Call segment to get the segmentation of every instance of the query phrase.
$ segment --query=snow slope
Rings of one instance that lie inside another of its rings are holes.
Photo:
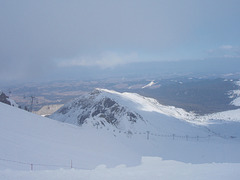
[[[236,106],[240,106],[240,85],[240,81],[236,81],[235,83],[239,88],[239,89],[230,91],[229,93],[229,97],[233,99],[231,103],[229,104]]]
[[[26,180],[31,179],[41,180],[54,179],[127,179],[186,179],[238,179],[240,174],[239,170],[240,166],[240,144],[238,138],[224,138],[217,135],[206,138],[201,138],[193,137],[194,132],[189,137],[167,136],[159,136],[155,133],[151,132],[148,139],[146,133],[139,133],[130,135],[116,130],[116,128],[108,129],[98,127],[98,129],[88,125],[80,127],[63,123],[46,118],[0,103],[0,179],[5,180],[22,179]],[[174,120],[168,126],[168,121],[164,121],[167,128],[173,126],[175,120],[170,118],[169,121]],[[206,131],[193,126],[193,130],[201,132],[206,133]],[[182,125],[182,128],[188,128],[190,124]],[[175,132],[180,132],[177,127],[167,130],[178,130]],[[71,160],[74,169],[70,169],[71,165]],[[177,120],[184,124],[187,122]],[[32,163],[33,171],[30,171]],[[213,134],[211,131],[206,134]],[[153,114],[157,113],[152,111]]]
[[[74,126],[56,121],[33,114],[17,108],[0,103],[0,160],[0,169],[4,169],[8,168],[12,169],[29,169],[31,163],[35,164],[56,165],[60,165],[55,167],[47,166],[36,166],[35,169],[44,169],[64,167],[65,166],[70,167],[70,162],[72,159],[75,166],[81,168],[93,168],[102,163],[110,167],[112,167],[123,163],[127,165],[137,165],[140,161],[140,156],[121,143],[117,142],[114,137],[110,136],[108,132],[99,132],[94,129]],[[21,163],[16,163],[10,161],[15,161],[16,161]],[[6,160],[11,160],[9,161],[3,161]]]
[[[164,106],[160,104],[154,99],[145,97],[132,93],[121,93],[114,91],[103,89],[99,89],[87,95],[82,96],[67,104],[57,111],[51,118],[68,123],[70,123],[84,127],[95,128],[99,131],[106,131],[111,132],[114,137],[143,156],[159,156],[164,159],[175,160],[191,163],[222,162],[238,162],[240,159],[240,155],[238,154],[240,137],[240,123],[237,121],[227,121],[219,119],[213,119],[209,116],[199,117],[192,113],[188,113],[182,109],[169,106]],[[135,114],[136,119],[132,121],[128,114]],[[110,113],[117,109],[123,110],[112,114]]]
[[[68,179],[73,180],[78,180],[82,179],[87,180],[98,180],[102,179],[107,180],[147,180],[145,179],[157,180],[161,179],[168,180],[229,180],[238,180],[240,173],[240,164],[215,164],[217,163],[209,164],[195,164],[197,165],[183,163],[174,161],[164,161],[156,157],[152,158],[148,157],[143,157],[141,165],[134,167],[126,167],[125,165],[121,165],[114,168],[107,168],[103,165],[101,165],[96,168],[92,170],[81,170],[73,169],[69,170],[67,169],[40,171],[14,171],[12,170],[0,171],[0,179],[3,180],[54,180],[64,180]]]

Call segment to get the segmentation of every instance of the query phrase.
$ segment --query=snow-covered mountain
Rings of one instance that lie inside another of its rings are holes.
[[[187,135],[190,136],[206,136],[215,134],[221,134],[221,132],[226,123],[228,124],[226,130],[224,130],[224,136],[229,137],[240,137],[239,127],[240,129],[240,109],[205,115],[200,117],[192,112],[187,112],[183,109],[170,106],[165,106],[158,103],[155,99],[149,98],[133,93],[120,93],[115,91],[104,89],[96,89],[96,90],[86,95],[81,96],[65,105],[52,115],[51,114],[50,118],[64,122],[82,126],[94,126],[97,128],[111,128],[132,133],[137,132],[147,132],[147,131],[155,133],[160,132],[167,135],[175,134],[181,136]]]
[[[138,131],[144,132],[148,131],[152,131],[156,132],[160,130],[166,133],[172,133],[176,132],[183,133],[194,131],[196,132],[198,128],[192,124],[198,124],[198,121],[192,121],[194,114],[186,112],[182,109],[169,106],[164,106],[160,104],[155,100],[151,98],[147,98],[134,93],[121,93],[105,89],[96,89],[96,90],[86,95],[81,96],[78,98],[60,108],[57,112],[50,116],[50,118],[77,125],[104,127],[127,131],[131,132]],[[188,121],[193,123],[187,123]]]
[[[0,102],[13,106],[18,107],[17,103],[13,100],[11,99],[4,93],[0,90]]]
[[[121,104],[112,96],[108,96],[112,93],[107,92],[107,90],[96,89],[96,90],[92,92],[87,95],[82,96],[67,104],[61,108],[55,113],[49,117],[64,122],[65,122],[77,125],[83,125],[90,124],[94,126],[103,126],[107,127],[112,126],[118,129],[130,129],[134,128],[134,125],[144,125],[148,122],[143,117],[136,112]]]

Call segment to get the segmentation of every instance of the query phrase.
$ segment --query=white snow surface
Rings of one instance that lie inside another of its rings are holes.
[[[82,126],[81,127],[57,121],[30,113],[23,110],[0,103],[0,179],[5,180],[22,179],[26,180],[35,179],[35,180],[62,179],[132,179],[175,179],[179,180],[184,179],[239,179],[240,157],[240,124],[237,117],[238,110],[224,112],[217,117],[210,115],[202,117],[198,117],[193,113],[189,113],[179,108],[164,106],[158,103],[156,100],[131,93],[120,93],[113,91],[102,89],[98,90],[102,92],[96,98],[99,100],[105,97],[109,97],[128,110],[141,115],[144,120],[137,121],[137,124],[133,127],[125,126],[121,130],[109,125],[105,127],[97,127],[90,123]],[[232,117],[236,114],[236,118],[229,119],[223,118],[223,113],[228,117]],[[71,113],[77,115],[77,109],[72,109]],[[123,124],[128,124],[125,118]],[[130,129],[132,133],[125,132]],[[62,117],[67,119],[68,113],[66,116]],[[71,160],[73,169],[71,169]],[[70,103],[65,107],[69,107]],[[97,119],[89,119],[93,121]],[[33,171],[30,170],[32,166]]]
[[[229,122],[240,122],[240,109],[235,109],[237,110],[230,110],[216,113],[200,116],[199,116],[195,118],[199,120],[200,121],[204,121],[204,122],[206,121],[210,123],[208,124],[212,124],[213,121],[219,120]]]
[[[35,166],[36,169],[60,168],[65,166],[70,167],[70,161],[73,160],[76,167],[91,169],[102,163],[110,167],[123,163],[127,165],[135,165],[140,162],[139,155],[138,155],[127,147],[121,143],[117,142],[113,136],[110,136],[108,132],[101,132],[101,133],[92,128],[83,128],[63,123],[33,114],[11,106],[0,103],[0,113],[1,117],[0,122],[0,169],[4,169],[8,168],[13,169],[21,169],[19,170],[29,169],[29,164],[45,164],[51,166]],[[12,163],[12,161],[21,162],[19,163]],[[50,165],[60,165],[55,167]],[[4,159],[9,160],[11,161],[4,161]]]
[[[240,85],[240,81],[236,81],[235,83],[239,88],[239,89],[230,91],[229,94],[229,98],[233,98],[233,99],[230,104],[236,106],[240,106]]]
[[[13,99],[9,98],[6,99],[10,102],[11,106],[18,107],[18,105]]]
[[[152,81],[148,84],[142,87],[142,89],[153,86],[155,84],[157,84],[153,81],[155,80]]]
[[[240,97],[238,97],[232,101],[231,104],[236,106],[240,106]],[[240,94],[240,89],[238,93]]]
[[[234,155],[233,147],[230,145],[226,147],[221,147],[221,151],[230,152],[231,156],[219,155],[223,152],[216,151],[216,144],[209,144],[206,146],[202,146],[195,141],[204,141],[205,142],[211,139],[213,142],[226,141],[227,143],[231,141],[239,142],[240,132],[240,124],[238,115],[240,110],[229,111],[223,112],[219,115],[215,114],[203,116],[197,116],[193,113],[189,113],[182,109],[169,106],[164,106],[158,103],[155,99],[144,97],[134,93],[120,93],[115,91],[104,89],[98,89],[99,92],[93,92],[88,95],[82,96],[62,107],[68,110],[63,114],[58,111],[51,118],[69,123],[77,124],[79,114],[82,115],[82,104],[87,107],[91,113],[95,111],[94,106],[100,102],[103,104],[101,100],[109,98],[116,102],[121,107],[123,107],[129,111],[140,115],[143,119],[138,119],[133,123],[128,120],[126,116],[120,116],[116,118],[120,120],[118,126],[114,126],[110,124],[101,125],[101,122],[106,122],[99,116],[90,116],[86,118],[86,122],[82,124],[82,127],[91,127],[98,128],[99,131],[108,131],[112,133],[112,135],[120,140],[129,147],[131,147],[140,154],[146,156],[159,156],[165,159],[175,160],[194,163],[215,162],[227,162],[225,161],[237,162],[236,159],[240,158],[239,155]],[[208,148],[212,148],[214,152],[214,156],[209,153]],[[233,113],[232,121],[231,119],[225,120],[224,114],[226,117],[230,117]],[[110,110],[105,106],[101,106],[106,112]],[[176,140],[174,143],[168,141],[169,139]],[[150,141],[146,141],[148,132]],[[195,142],[184,144],[190,140]],[[148,146],[143,147],[142,144],[148,144]],[[130,138],[124,139],[121,138],[126,136]],[[96,122],[100,124],[96,127]],[[238,149],[240,147],[234,147],[234,149]],[[188,145],[192,143],[192,147]],[[216,119],[213,119],[215,115]]]
[[[145,179],[157,180],[161,179],[168,180],[214,180],[214,179],[221,180],[238,180],[240,173],[240,164],[226,164],[228,163],[220,164],[213,163],[209,164],[189,164],[173,161],[164,161],[160,158],[156,157],[142,157],[142,164],[135,167],[127,167],[124,165],[120,165],[114,168],[107,168],[103,165],[99,165],[99,166],[92,170],[65,169],[54,170],[36,171],[18,171],[8,170],[0,171],[0,176],[1,180],[67,180],[77,180],[81,179],[88,180],[98,180],[102,179],[107,180],[147,180]]]
[[[206,125],[211,124],[214,122],[211,120],[232,121],[236,121],[240,122],[240,109],[232,110],[225,111],[206,115],[200,116],[192,112],[188,112],[181,108],[177,108],[173,106],[166,106],[161,104],[156,100],[152,98],[145,97],[135,93],[127,93],[129,92],[120,93],[115,91],[104,89],[98,89],[104,92],[110,93],[107,95],[111,97],[111,93],[118,96],[114,97],[111,98],[118,98],[119,100],[123,99],[128,100],[135,103],[134,105],[129,105],[130,107],[134,107],[139,110],[147,112],[154,112],[178,119],[182,120],[198,125]]]

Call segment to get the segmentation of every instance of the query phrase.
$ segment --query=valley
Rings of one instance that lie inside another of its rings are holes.
[[[208,78],[186,76],[180,77],[161,79],[163,78],[145,79],[104,79],[96,81],[57,81],[46,83],[31,83],[15,86],[1,87],[4,92],[10,92],[8,95],[18,103],[22,108],[26,107],[31,108],[31,97],[34,97],[33,102],[33,110],[37,111],[42,107],[46,105],[59,104],[63,104],[81,95],[86,94],[92,91],[96,88],[104,88],[114,90],[121,92],[131,92],[141,94],[141,95],[157,99],[161,104],[179,107],[188,111],[192,111],[201,115],[235,109],[238,107],[231,105],[231,98],[229,98],[229,92],[233,90],[237,90],[240,88],[234,82],[238,81],[238,79],[234,79],[230,77],[226,78]],[[149,87],[143,88],[151,82],[155,83]]]

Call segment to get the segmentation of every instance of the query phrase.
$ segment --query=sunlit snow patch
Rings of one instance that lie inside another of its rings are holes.
[[[155,84],[157,84],[153,81],[155,80],[152,81],[148,84],[142,87],[142,89],[153,86]]]

